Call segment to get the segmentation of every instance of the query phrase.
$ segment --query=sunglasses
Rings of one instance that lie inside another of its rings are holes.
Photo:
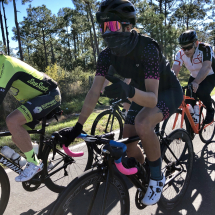
[[[185,51],[187,50],[188,51],[192,49],[194,45],[194,42],[192,45],[185,47],[181,47],[182,50]]]
[[[103,34],[107,29],[108,28],[111,32],[115,32],[121,29],[122,27],[122,25],[126,25],[130,24],[130,22],[126,22],[112,21],[107,21],[100,25],[100,29]]]

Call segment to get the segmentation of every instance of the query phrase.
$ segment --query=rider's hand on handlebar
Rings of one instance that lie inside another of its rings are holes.
[[[196,93],[198,89],[199,85],[199,84],[194,81],[192,82],[191,82],[194,94],[195,93]]]
[[[83,125],[81,125],[81,124],[77,122],[75,126],[74,127],[70,127],[63,129],[60,131],[59,132],[60,135],[68,139],[67,140],[67,142],[66,140],[63,144],[67,147],[71,144],[70,143],[74,141],[74,139],[80,135],[82,131]]]

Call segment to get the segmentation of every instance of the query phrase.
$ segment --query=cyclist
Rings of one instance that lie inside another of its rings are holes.
[[[188,81],[188,85],[190,83],[192,84],[193,92],[196,93],[197,97],[203,102],[206,107],[207,111],[206,116],[204,123],[207,124],[213,121],[214,117],[214,110],[212,107],[211,97],[210,95],[215,85],[215,60],[212,48],[209,44],[198,41],[197,33],[193,30],[188,30],[183,32],[178,39],[179,43],[181,46],[181,50],[179,50],[177,54],[172,68],[177,76],[178,76],[180,70],[184,62],[185,67],[189,70],[191,75]],[[195,105],[195,101],[188,101],[193,106]],[[187,95],[190,96],[190,92],[188,90]]]
[[[27,159],[27,164],[21,174],[15,178],[15,181],[20,182],[27,181],[43,169],[43,163],[39,160],[34,152],[30,136],[26,129],[33,129],[37,123],[38,124],[40,119],[45,116],[54,109],[60,105],[61,99],[59,88],[57,87],[57,83],[48,76],[43,73],[38,71],[29,65],[13,57],[7,56],[0,52],[0,104],[2,103],[5,96],[9,89],[13,95],[22,105],[12,112],[6,119],[6,123],[8,128],[12,135],[12,140],[25,155]]]
[[[161,169],[161,157],[159,140],[154,132],[154,127],[160,122],[176,111],[182,101],[183,95],[180,84],[173,71],[171,71],[168,63],[162,55],[159,47],[156,41],[149,37],[144,36],[131,29],[136,24],[136,12],[132,3],[127,0],[107,0],[101,3],[99,10],[96,15],[97,21],[101,24],[102,36],[108,46],[100,53],[97,64],[97,70],[93,84],[85,99],[83,107],[77,123],[73,128],[65,129],[64,134],[71,142],[81,133],[83,125],[93,110],[99,97],[105,78],[112,82],[113,84],[105,88],[105,94],[111,98],[115,98],[124,99],[128,97],[132,102],[131,106],[128,112],[123,132],[124,137],[130,137],[138,134],[141,139],[142,144],[148,158],[151,175],[148,189],[142,201],[146,205],[154,204],[159,201],[163,187],[165,183],[165,178],[162,174]],[[144,156],[136,142],[127,145],[127,153],[128,157],[135,157],[142,165],[144,162]],[[118,74],[125,78],[130,78],[139,85],[134,87],[125,83],[114,77],[107,75],[110,65],[114,67]]]

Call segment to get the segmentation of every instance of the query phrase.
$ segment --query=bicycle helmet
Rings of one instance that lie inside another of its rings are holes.
[[[178,39],[179,44],[182,45],[186,45],[194,42],[198,40],[197,34],[195,30],[188,30],[184,32],[183,32]]]
[[[134,6],[130,1],[126,0],[106,0],[102,2],[99,8],[99,10],[96,14],[97,21],[98,23],[102,23],[106,21],[118,21],[129,22],[134,25],[136,24],[136,12]]]

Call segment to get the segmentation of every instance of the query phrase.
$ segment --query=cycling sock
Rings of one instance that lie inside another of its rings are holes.
[[[39,165],[40,163],[39,159],[38,159],[36,154],[35,153],[33,149],[31,151],[27,152],[24,153],[26,157],[28,162],[34,163],[35,165]]]
[[[158,180],[157,181],[162,179],[163,177],[161,171],[161,165],[162,161],[160,157],[158,160],[154,161],[149,161],[148,159],[148,163],[150,168],[151,176],[150,178],[154,180]]]

